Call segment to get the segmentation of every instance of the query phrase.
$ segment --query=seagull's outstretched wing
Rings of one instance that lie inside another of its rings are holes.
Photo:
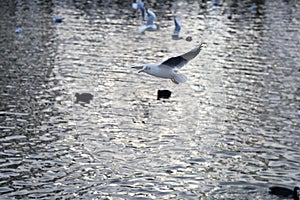
[[[136,0],[136,2],[138,6],[138,8],[144,7],[144,3],[140,0]]]
[[[141,7],[140,9],[142,14],[142,19],[145,20],[148,18],[146,16],[147,12],[145,7]]]
[[[143,20],[146,20],[146,14],[147,12],[145,6],[144,8],[144,3],[140,0],[136,0],[136,3],[132,3],[132,8],[135,9],[140,9],[140,12],[141,10]]]
[[[155,12],[153,12],[149,9],[147,10],[148,16],[148,20],[147,18],[146,26],[150,26],[154,25],[154,20],[156,20],[156,15],[153,13]]]
[[[182,68],[185,64],[189,63],[187,62],[189,61],[180,56],[175,56],[177,57],[172,57],[160,64],[162,65],[159,66],[163,67],[178,68]]]
[[[140,0],[137,0],[136,3],[132,3],[132,8],[135,9],[142,9],[140,8],[144,7],[144,3]]]
[[[196,57],[199,53],[201,49],[204,45],[205,44],[200,44],[200,45],[194,48],[188,52],[179,56],[173,57],[170,58],[160,64],[160,67],[167,67],[165,66],[172,68],[181,68],[191,60]]]
[[[177,18],[175,16],[174,19],[174,25],[175,23],[174,35],[178,35],[181,29],[181,26]]]

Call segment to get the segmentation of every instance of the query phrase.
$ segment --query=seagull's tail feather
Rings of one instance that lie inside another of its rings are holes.
[[[175,83],[177,84],[181,83],[185,83],[187,81],[187,77],[185,75],[181,74],[176,74],[176,72],[171,80]]]

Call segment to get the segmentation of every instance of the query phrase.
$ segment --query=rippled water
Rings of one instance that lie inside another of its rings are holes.
[[[159,31],[139,34],[138,29],[142,23],[139,12],[131,8],[131,1],[17,1],[0,2],[1,19],[0,40],[1,99],[0,124],[0,199],[203,199],[276,199],[268,193],[268,186],[279,185],[291,188],[300,183],[300,83],[300,52],[299,48],[300,4],[297,0],[281,1],[227,1],[221,6],[213,6],[211,2],[203,3],[195,1],[144,1],[157,14]],[[169,81],[138,73],[134,70],[127,70],[122,67],[143,63],[158,63],[171,56],[186,52],[202,41],[207,45],[194,60],[181,70],[189,78],[187,83],[176,85]],[[181,33],[184,38],[191,36],[193,41],[172,40],[171,35],[173,31],[172,10],[175,10],[183,28]],[[157,100],[156,94],[160,88],[172,91],[170,99]],[[52,23],[53,16],[66,18],[62,23]],[[227,13],[232,13],[232,19],[227,18]],[[22,28],[20,33],[15,32],[16,28]]]

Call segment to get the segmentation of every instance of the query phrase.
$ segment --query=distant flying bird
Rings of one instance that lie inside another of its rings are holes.
[[[179,74],[178,75],[177,70],[181,68],[198,55],[201,49],[204,45],[205,44],[201,44],[199,45],[188,52],[178,56],[174,57],[172,57],[159,64],[145,64],[134,66],[128,67],[130,68],[139,69],[139,73],[144,72],[150,75],[161,78],[170,79],[176,84],[183,83],[187,81],[187,77],[185,75]]]
[[[214,6],[222,6],[222,5],[219,1],[215,0],[214,0],[210,3]]]
[[[154,12],[149,9],[147,11],[147,20],[146,25],[141,25],[143,26],[139,27],[139,31],[140,33],[144,33],[146,31],[153,31],[157,30],[157,26],[154,23],[155,19],[156,21],[156,16]]]
[[[56,23],[61,23],[62,22],[64,18],[58,17],[53,17],[53,22]]]
[[[252,4],[250,8],[248,9],[252,12],[257,12],[258,8],[256,4]]]
[[[17,29],[16,27],[15,33],[17,33],[18,34],[22,32],[22,28],[18,27]]]
[[[143,20],[147,20],[146,19],[147,12],[145,6],[144,8],[144,3],[140,0],[136,0],[136,3],[132,3],[132,8],[135,9],[139,9],[141,11]]]
[[[182,37],[179,37],[179,34],[181,30],[181,25],[178,20],[177,17],[174,17],[174,22],[175,26],[172,36],[173,39],[182,39]]]

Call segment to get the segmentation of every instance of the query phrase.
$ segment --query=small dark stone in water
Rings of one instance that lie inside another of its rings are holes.
[[[283,197],[291,197],[295,200],[299,200],[299,195],[298,193],[299,187],[295,187],[294,190],[292,190],[287,188],[276,186],[275,186],[268,188],[270,189],[269,193],[272,194]]]
[[[84,103],[88,103],[86,104],[91,103],[89,102],[93,99],[93,95],[89,93],[84,93],[78,94],[80,93],[75,93],[76,100],[75,103],[83,102]]]
[[[161,98],[168,99],[171,95],[171,91],[167,90],[158,90],[157,95],[157,100],[160,100]]]
[[[188,42],[192,41],[192,37],[191,36],[187,36],[189,37],[186,37],[186,41],[190,41]]]

